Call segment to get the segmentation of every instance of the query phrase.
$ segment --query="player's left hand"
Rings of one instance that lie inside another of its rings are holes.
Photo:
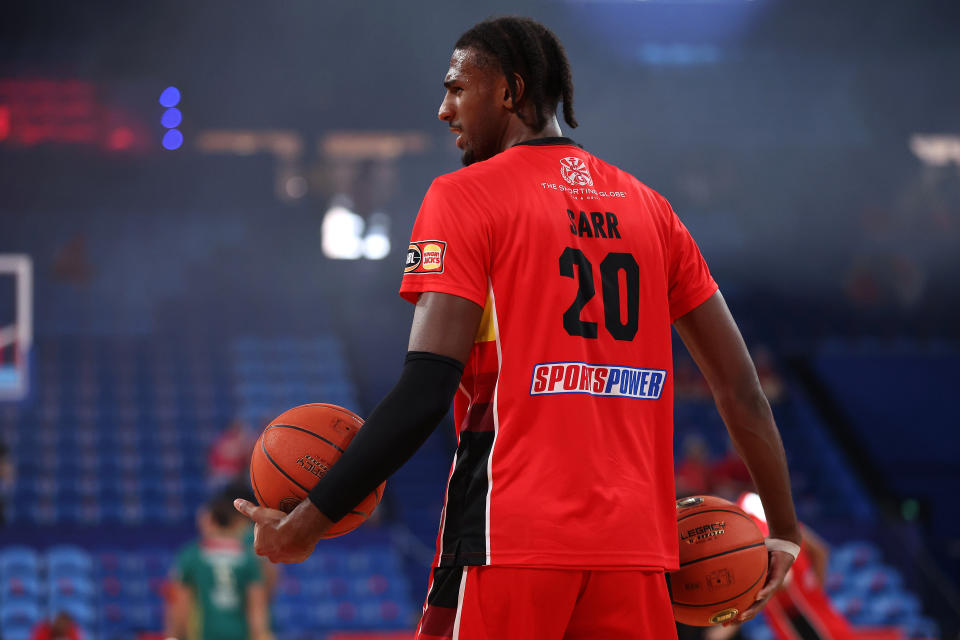
[[[762,609],[770,598],[782,585],[794,561],[793,555],[784,551],[769,551],[769,566],[766,580],[762,589],[758,592],[754,603],[732,620],[724,624],[742,623],[755,617]]]
[[[257,554],[266,557],[273,563],[301,563],[310,556],[322,535],[333,524],[313,504],[309,499],[302,501],[300,505],[288,514],[278,510],[257,506],[243,499],[238,499],[233,502],[236,509],[254,522],[254,549]]]

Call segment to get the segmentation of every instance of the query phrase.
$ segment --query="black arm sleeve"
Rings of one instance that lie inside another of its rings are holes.
[[[408,352],[400,380],[372,412],[340,458],[309,493],[309,498],[320,511],[332,521],[338,521],[354,508],[370,493],[405,463],[427,439],[448,411],[463,372],[463,364],[452,358],[426,352]]]

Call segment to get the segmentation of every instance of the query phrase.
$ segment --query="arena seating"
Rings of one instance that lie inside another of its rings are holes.
[[[41,552],[25,547],[9,547],[0,552],[0,626],[4,638],[26,638],[37,621],[63,610],[71,614],[89,639],[119,640],[162,629],[164,585],[175,556],[171,549],[112,550],[90,553],[75,547],[60,546]],[[330,630],[408,628],[416,609],[411,603],[399,557],[388,545],[348,545],[332,542],[304,563],[286,568],[281,574],[272,609],[275,631],[284,639]]]
[[[218,431],[236,414],[256,424],[296,404],[322,400],[358,410],[355,389],[349,381],[340,344],[331,337],[301,339],[238,339],[220,348],[207,343],[165,344],[143,339],[82,337],[38,341],[35,362],[38,392],[32,404],[0,410],[0,430],[16,462],[19,477],[7,515],[14,524],[46,528],[119,526],[132,531],[156,525],[191,527],[195,511],[208,494],[205,472],[208,450]],[[162,630],[163,586],[173,561],[174,548],[137,547],[109,548],[109,538],[94,551],[56,546],[44,551],[16,545],[0,550],[0,627],[4,638],[26,637],[38,620],[66,609],[85,630],[88,640],[129,638],[137,632]],[[276,628],[282,638],[294,638],[308,630],[409,628],[413,607],[402,561],[385,539],[365,546],[331,543],[308,562],[286,571],[274,600]],[[310,609],[310,616],[280,615],[293,608]],[[305,597],[315,606],[303,607]]]
[[[0,627],[4,638],[27,638],[38,621],[62,611],[68,612],[89,637],[98,619],[97,600],[99,590],[96,583],[93,557],[82,549],[70,546],[55,546],[42,553],[29,547],[11,546],[0,550]]]
[[[35,361],[38,392],[31,405],[0,410],[0,429],[18,465],[18,479],[9,518],[32,526],[141,527],[160,524],[190,527],[195,510],[207,494],[205,467],[209,447],[220,429],[237,415],[257,425],[295,404],[323,400],[361,411],[340,342],[328,335],[309,338],[239,338],[222,343],[200,341],[172,344],[137,338],[64,338],[39,340]],[[410,532],[402,543],[327,543],[307,562],[283,571],[272,608],[277,633],[284,640],[304,638],[319,629],[409,629],[425,585],[453,448],[452,428],[446,423],[390,482],[383,509]],[[0,550],[0,622],[5,638],[26,637],[37,620],[62,609],[70,612],[93,640],[125,639],[135,632],[161,630],[164,586],[175,548],[154,546],[97,547],[96,551],[56,545],[42,550],[17,545]],[[787,381],[787,391],[775,408],[791,464],[801,518],[812,523],[852,514],[865,524],[877,517],[867,494],[851,473],[802,389]],[[857,625],[895,625],[906,630],[909,638],[934,638],[938,631],[895,568],[884,564],[876,546],[862,542],[838,547],[833,555],[828,590],[838,607]],[[726,450],[725,431],[710,399],[679,395],[676,412],[676,442],[691,432],[702,435],[715,455]],[[752,640],[765,640],[770,632],[760,622],[746,628]]]
[[[290,407],[312,402],[325,402],[339,405],[355,411],[360,411],[354,386],[350,381],[341,344],[334,337],[328,336],[314,339],[277,338],[273,339],[242,338],[232,342],[230,352],[238,415],[252,424],[261,424]]]

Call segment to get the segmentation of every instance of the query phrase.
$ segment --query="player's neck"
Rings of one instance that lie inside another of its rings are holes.
[[[559,137],[563,135],[555,115],[548,118],[546,126],[543,129],[536,131],[529,127],[518,118],[513,119],[505,134],[502,149],[505,150],[517,144],[540,138],[555,137]]]

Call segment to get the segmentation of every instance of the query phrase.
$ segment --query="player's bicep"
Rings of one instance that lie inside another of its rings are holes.
[[[453,358],[462,363],[466,363],[475,340],[483,312],[483,308],[472,301],[455,295],[433,292],[425,292],[420,296],[416,306],[410,336],[408,350],[428,352]]]

